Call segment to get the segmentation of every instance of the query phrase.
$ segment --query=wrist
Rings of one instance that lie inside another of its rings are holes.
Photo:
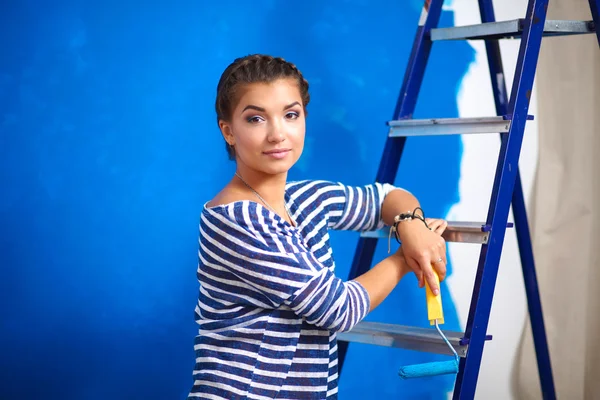
[[[402,252],[402,248],[399,247],[398,251],[389,256],[389,259],[392,263],[398,272],[398,279],[401,279],[407,274],[411,271]]]
[[[404,256],[399,256],[398,262],[399,270],[400,280],[411,271],[410,267],[408,265]]]
[[[396,229],[400,241],[408,234],[416,229],[420,229],[425,226],[421,220],[415,219],[410,219],[412,220],[407,220],[397,224]]]

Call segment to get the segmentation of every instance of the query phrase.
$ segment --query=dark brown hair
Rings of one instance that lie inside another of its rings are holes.
[[[215,105],[217,117],[217,122],[222,120],[226,121],[230,121],[233,110],[239,101],[238,90],[244,85],[254,83],[269,83],[281,78],[294,78],[297,82],[302,99],[305,116],[307,113],[307,106],[310,100],[310,96],[308,90],[309,86],[308,83],[296,66],[282,58],[259,54],[254,54],[235,59],[225,70],[221,76],[217,88],[217,93]],[[226,148],[230,159],[235,160],[235,149],[226,142]]]

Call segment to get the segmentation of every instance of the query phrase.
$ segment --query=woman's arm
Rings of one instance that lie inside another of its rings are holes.
[[[448,223],[432,220],[427,220],[435,224],[435,230],[430,230],[419,218],[400,222],[396,228],[402,245],[407,264],[415,273],[419,282],[419,287],[424,287],[424,278],[436,296],[439,292],[439,286],[435,280],[434,269],[442,282],[445,277],[447,260],[446,255],[446,245],[444,240],[441,236]],[[416,197],[409,192],[401,189],[394,189],[388,193],[383,202],[382,209],[382,218],[386,225],[393,226],[395,216],[402,213],[413,212],[420,204]]]
[[[199,254],[203,275],[217,282],[225,283],[223,290],[227,290],[228,302],[259,304],[264,308],[278,308],[284,305],[311,324],[336,332],[350,330],[384,299],[393,289],[408,269],[404,259],[395,253],[378,264],[370,271],[351,281],[344,281],[335,275],[333,271],[319,261],[318,257],[298,241],[291,243],[274,228],[274,222],[262,207],[256,204],[240,203],[225,209],[208,210],[202,214],[200,229],[201,236]]]
[[[384,199],[382,207],[382,219],[386,225],[391,226],[394,224],[394,218],[401,213],[411,212],[416,208],[421,206],[417,198],[409,192],[405,190],[397,188],[390,191]],[[413,222],[418,222],[423,223],[420,221],[410,221]]]
[[[354,280],[362,285],[369,294],[370,302],[370,311],[376,308],[391,292],[400,281],[410,270],[402,253],[402,246],[398,251],[380,262],[368,271]]]
[[[328,228],[336,230],[371,231],[383,228],[384,224],[381,216],[383,200],[394,187],[390,185],[377,183],[361,186],[350,186],[339,183],[327,183],[322,193],[319,197],[319,202],[325,205],[325,211],[328,221]]]

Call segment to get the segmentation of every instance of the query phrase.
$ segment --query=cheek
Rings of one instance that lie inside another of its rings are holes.
[[[263,135],[254,127],[252,129],[241,127],[237,127],[239,128],[235,131],[236,145],[240,152],[247,153],[253,153],[258,151],[262,151],[262,141]]]
[[[301,123],[297,123],[299,124],[295,125],[291,132],[291,136],[295,142],[300,143],[304,141],[305,135],[305,125],[304,121]]]

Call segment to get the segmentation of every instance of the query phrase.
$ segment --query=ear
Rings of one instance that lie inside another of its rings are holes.
[[[229,123],[223,120],[219,120],[219,127],[224,138],[227,143],[231,146],[235,145],[235,139],[233,135],[231,127]]]

